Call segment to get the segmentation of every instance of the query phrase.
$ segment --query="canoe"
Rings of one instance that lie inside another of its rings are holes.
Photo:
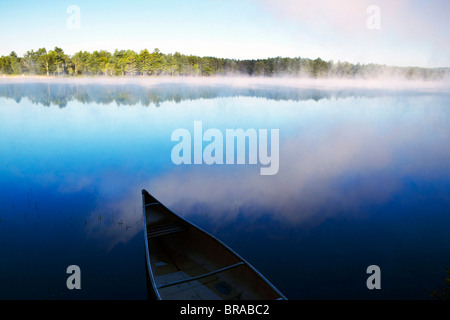
[[[143,212],[148,286],[150,297],[159,300],[286,300],[285,296],[278,290],[253,267],[235,252],[219,240],[210,234],[177,215],[163,205],[145,190],[142,190]]]

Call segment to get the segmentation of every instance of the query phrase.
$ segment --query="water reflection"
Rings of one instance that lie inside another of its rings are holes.
[[[146,106],[160,106],[161,102],[172,101],[178,103],[185,101],[201,99],[211,99],[225,97],[258,97],[278,101],[288,100],[297,101],[346,98],[351,97],[366,97],[395,96],[399,94],[399,90],[392,90],[387,86],[373,88],[362,86],[358,87],[357,82],[344,86],[330,86],[304,85],[294,80],[278,80],[268,81],[251,79],[236,81],[225,78],[207,81],[175,79],[156,80],[134,79],[123,80],[111,79],[97,79],[69,79],[65,80],[53,79],[40,79],[28,80],[14,79],[0,80],[0,97],[13,99],[18,103],[25,97],[33,103],[45,106],[56,105],[63,109],[72,101],[84,103],[108,104],[114,103],[120,106],[132,106],[138,104]],[[413,95],[429,94],[423,87],[407,86],[402,86],[401,91]],[[434,88],[435,84],[428,83],[425,88]],[[441,91],[445,88],[439,83],[438,87]]]
[[[384,261],[391,255],[380,250],[364,254],[357,245],[367,240],[363,233],[368,224],[379,223],[383,231],[368,234],[379,240],[397,238],[395,219],[409,212],[410,227],[402,230],[407,235],[416,234],[426,222],[440,239],[406,243],[420,252],[432,246],[436,253],[428,260],[435,266],[444,260],[449,231],[444,222],[448,220],[450,164],[449,93],[443,92],[357,88],[323,89],[261,84],[249,86],[197,85],[186,83],[113,83],[99,84],[87,83],[3,82],[0,86],[0,253],[9,258],[0,267],[0,279],[7,289],[0,289],[0,297],[68,298],[141,297],[145,296],[141,266],[143,255],[141,197],[140,190],[145,188],[171,209],[215,232],[240,253],[256,264],[290,298],[324,297],[316,287],[320,283],[311,271],[327,259],[312,251],[326,253],[330,256],[360,252],[347,262],[362,266],[372,256]],[[171,134],[177,127],[192,130],[194,120],[203,120],[204,129],[251,128],[280,128],[280,169],[275,176],[260,176],[259,165],[173,165],[170,156],[172,147]],[[75,261],[88,271],[91,287],[80,294],[66,292],[64,274],[57,273]],[[291,277],[289,282],[270,261],[278,259],[292,265],[292,269],[283,271]],[[122,283],[114,290],[104,278],[118,274]],[[330,251],[323,239],[329,239],[331,233],[341,245]],[[345,297],[336,285],[329,290],[331,298]],[[385,290],[386,298],[403,296]],[[257,254],[255,246],[267,248],[264,254]],[[30,280],[34,291],[23,293]],[[305,277],[293,278],[300,267]],[[338,268],[344,269],[343,262],[331,261]],[[290,287],[295,281],[301,289]],[[159,108],[145,108],[150,105],[159,105]],[[110,270],[99,277],[102,269]],[[355,222],[359,230],[351,229]],[[421,206],[427,209],[414,211]]]
[[[450,122],[446,103],[430,105],[428,99],[419,102],[416,98],[405,98],[400,106],[386,99],[366,100],[349,99],[340,104],[335,102],[310,106],[303,105],[289,124],[283,127],[293,126],[288,134],[281,132],[279,173],[272,177],[262,177],[252,168],[177,168],[148,183],[165,202],[172,205],[179,211],[191,212],[201,202],[204,211],[215,212],[223,219],[232,219],[236,206],[247,214],[256,214],[269,211],[275,218],[288,224],[308,221],[319,222],[329,216],[342,213],[360,215],[362,207],[377,207],[386,203],[404,190],[404,177],[427,180],[444,179],[450,177],[450,150],[444,146],[448,143],[450,130],[446,124]]]

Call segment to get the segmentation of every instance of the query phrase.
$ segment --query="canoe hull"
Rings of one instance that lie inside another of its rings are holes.
[[[150,297],[165,300],[267,300],[286,299],[276,288],[245,260],[223,243],[208,233],[175,214],[150,195],[147,191],[142,190],[145,233],[146,263]]]

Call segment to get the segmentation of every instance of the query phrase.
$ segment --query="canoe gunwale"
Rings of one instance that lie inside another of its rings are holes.
[[[155,295],[157,300],[162,300],[158,289],[156,285],[155,277],[154,277],[151,265],[149,250],[147,231],[146,210],[147,205],[145,203],[145,196],[144,192],[148,192],[145,190],[146,189],[142,190],[142,197],[143,213],[144,235],[145,242],[146,258],[147,271],[150,278],[150,281],[152,286],[153,292]]]

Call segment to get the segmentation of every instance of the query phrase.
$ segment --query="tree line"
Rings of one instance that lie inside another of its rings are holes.
[[[146,49],[142,49],[139,53],[132,50],[115,50],[113,54],[105,50],[91,52],[83,51],[77,52],[71,56],[67,54],[60,47],[56,47],[48,52],[45,48],[27,51],[21,58],[13,51],[7,56],[0,56],[0,74],[14,75],[81,76],[205,76],[241,75],[250,76],[263,76],[312,77],[316,78],[321,77],[368,78],[387,75],[404,77],[410,79],[440,79],[450,74],[450,68],[399,67],[376,64],[354,64],[347,62],[341,62],[325,61],[320,58],[314,59],[297,57],[295,58],[279,57],[263,59],[251,59],[243,60],[187,55],[177,52],[173,54],[165,54],[156,48],[151,52]]]

